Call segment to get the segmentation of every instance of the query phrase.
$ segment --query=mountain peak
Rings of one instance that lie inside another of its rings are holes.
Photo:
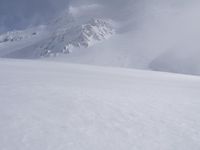
[[[108,20],[100,19],[94,19],[94,18],[84,23],[78,24],[73,24],[75,25],[69,27],[64,25],[63,27],[59,28],[51,34],[51,36],[39,47],[43,49],[41,56],[46,56],[55,55],[59,53],[70,53],[74,47],[89,47],[96,43],[109,38],[110,37],[114,34],[114,30],[111,24]]]
[[[28,58],[34,58],[43,57],[54,56],[60,53],[71,53],[73,48],[85,47],[86,48],[91,46],[98,42],[102,41],[109,38],[115,33],[114,29],[110,20],[106,19],[95,19],[95,18],[85,21],[78,21],[71,17],[64,15],[54,20],[49,24],[45,26],[39,27],[31,28],[21,31],[15,31],[4,34],[0,36],[0,47],[4,47],[12,45],[14,48],[17,44],[17,49],[12,48],[12,52],[7,52],[1,57]]]

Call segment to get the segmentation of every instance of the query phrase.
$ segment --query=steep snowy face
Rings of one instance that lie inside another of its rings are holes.
[[[76,47],[85,47],[85,48],[89,47],[98,42],[109,38],[110,37],[114,34],[114,30],[112,26],[109,22],[109,21],[101,19],[92,19],[86,23],[73,25],[71,27],[67,26],[62,28],[59,28],[54,32],[51,35],[45,42],[40,45],[39,44],[39,48],[43,50],[42,51],[41,56],[58,55],[56,54],[63,53],[68,53],[72,52],[73,48]]]

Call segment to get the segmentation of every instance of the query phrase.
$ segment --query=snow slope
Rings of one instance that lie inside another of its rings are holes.
[[[154,150],[199,150],[200,148],[200,89],[200,77],[155,72],[103,67],[41,61],[12,60],[0,59],[0,150],[7,150],[95,150],[145,150],[149,149]]]

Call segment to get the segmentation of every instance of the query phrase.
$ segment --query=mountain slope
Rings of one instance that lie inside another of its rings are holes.
[[[91,46],[96,43],[109,38],[114,34],[114,30],[109,20],[101,19],[92,19],[88,21],[79,22],[77,21],[63,18],[59,18],[51,23],[43,27],[41,31],[41,27],[37,27],[29,29],[23,31],[19,31],[9,32],[0,36],[0,57],[17,58],[36,58],[49,56],[53,55],[54,56],[61,53],[70,53],[74,47],[87,47]],[[13,49],[11,51],[7,49]]]
[[[198,24],[194,26],[196,31],[189,34],[183,35],[184,39],[180,38],[176,40],[161,38],[161,33],[165,33],[164,29],[156,28],[156,23],[154,27],[148,26],[148,24],[144,27],[133,29],[129,32],[121,31],[129,28],[124,25],[115,23],[108,19],[91,19],[90,17],[84,16],[77,18],[65,12],[46,25],[30,28],[23,31],[15,31],[0,35],[0,57],[9,58],[39,59],[40,58],[47,60],[61,61],[73,63],[97,65],[110,66],[124,67],[142,69],[180,73],[198,75],[200,74],[198,39]],[[171,37],[174,35],[167,33],[167,37]],[[177,30],[178,34],[184,32]],[[159,18],[160,22],[163,19]]]
[[[108,68],[92,66],[78,65],[40,61],[10,60],[4,59],[0,61],[0,128],[0,149],[5,150],[62,150],[66,149],[75,150],[123,150],[127,149],[136,150],[140,149],[145,150],[151,148],[151,150],[199,150],[200,148],[200,106],[199,97],[200,79],[199,77],[162,73],[114,68]]]
[[[85,24],[83,24],[69,28],[60,28],[52,34],[50,38],[46,41],[39,47],[45,50],[43,56],[54,55],[58,53],[69,53],[72,51],[73,47],[86,47],[86,48],[91,46],[96,42],[104,40],[108,38],[114,34],[114,31],[112,27],[106,20],[97,19],[93,19],[91,20]]]

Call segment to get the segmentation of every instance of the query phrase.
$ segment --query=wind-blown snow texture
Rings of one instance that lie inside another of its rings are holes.
[[[200,150],[200,91],[200,78],[192,76],[178,75],[174,74],[113,68],[108,68],[60,63],[34,61],[10,60],[2,59],[0,63],[0,150],[7,150],[95,150],[145,150],[149,149],[154,150]]]

